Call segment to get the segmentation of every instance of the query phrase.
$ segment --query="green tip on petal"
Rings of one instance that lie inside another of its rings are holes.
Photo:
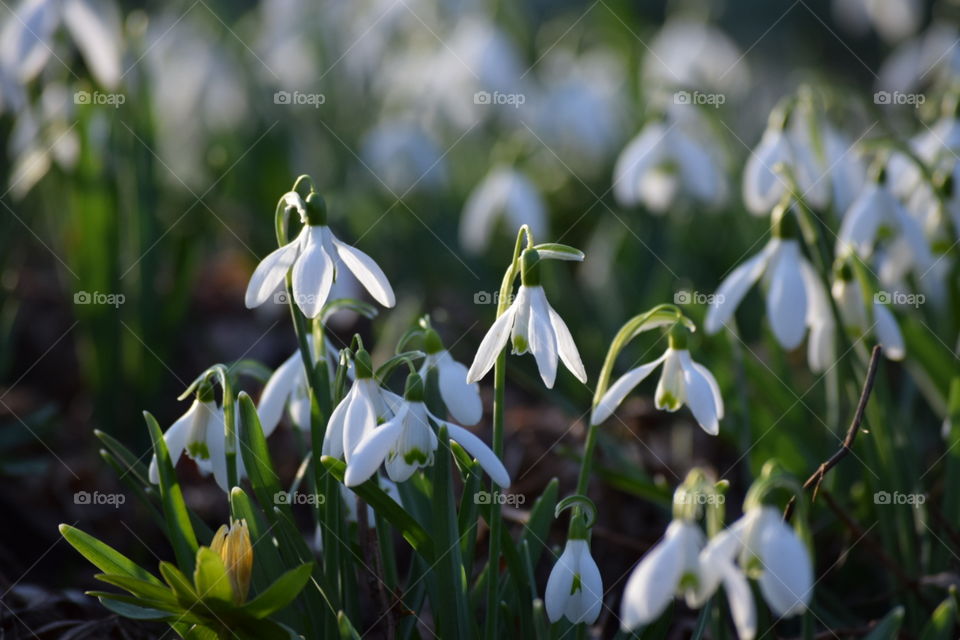
[[[210,452],[205,442],[193,442],[188,445],[188,452],[191,457],[195,459],[201,459],[206,460],[210,458]]]
[[[427,465],[429,458],[427,454],[419,449],[414,448],[405,452],[403,458],[405,463],[409,465]]]

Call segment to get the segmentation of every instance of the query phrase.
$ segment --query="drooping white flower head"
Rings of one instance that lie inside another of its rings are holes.
[[[323,455],[343,459],[349,464],[353,453],[363,438],[372,432],[380,422],[389,419],[393,415],[384,398],[382,390],[373,375],[372,365],[369,354],[364,349],[359,349],[354,359],[355,365],[355,379],[350,389],[331,414],[324,437],[322,448]]]
[[[759,505],[748,509],[741,518],[711,540],[701,555],[702,577],[703,582],[701,597],[703,601],[713,593],[727,565],[737,558],[741,569],[750,576],[757,579],[761,593],[771,610],[779,617],[790,617],[805,612],[812,597],[814,583],[812,562],[808,549],[791,526],[785,523],[781,513],[771,506]]]
[[[879,238],[884,230],[892,232],[893,239],[887,247],[887,251],[878,255],[881,263],[894,261],[898,263],[891,273],[891,277],[896,277],[911,269],[921,277],[934,262],[930,247],[921,226],[907,211],[890,190],[885,181],[878,181],[867,184],[845,214],[839,231],[836,248],[837,256],[842,258],[852,252],[866,259],[874,255]],[[881,278],[885,268],[881,265]]]
[[[603,585],[599,570],[591,555],[588,541],[584,539],[569,539],[562,553],[549,576],[544,597],[544,602],[548,618],[552,622],[556,622],[565,616],[572,624],[580,623],[591,624],[596,621],[601,610],[603,598]]]
[[[245,298],[247,308],[257,307],[269,300],[282,286],[287,273],[292,269],[292,279],[294,302],[307,317],[314,318],[319,315],[328,298],[339,267],[346,266],[380,304],[391,308],[395,303],[394,292],[383,271],[367,254],[338,240],[326,224],[326,207],[320,194],[312,193],[304,201],[297,192],[288,192],[284,197],[286,207],[299,213],[304,226],[294,240],[272,252],[260,262],[250,279]]]
[[[883,349],[885,355],[892,360],[901,360],[905,355],[905,342],[895,317],[889,307],[880,294],[875,295],[870,307],[872,311],[872,323],[868,314],[867,303],[864,299],[861,286],[855,278],[847,278],[842,274],[832,285],[832,294],[846,326],[861,333],[872,332]]]
[[[684,116],[649,122],[633,140],[623,149],[615,164],[613,190],[618,201],[625,206],[642,204],[654,213],[664,213],[682,196],[712,208],[718,208],[726,201],[729,190],[723,168],[713,149],[701,143],[707,129],[698,124],[691,113]]]
[[[662,356],[653,361],[630,370],[612,384],[594,408],[591,417],[591,425],[600,424],[608,418],[632,390],[662,364],[663,370],[656,391],[655,402],[658,409],[674,412],[685,404],[689,406],[697,422],[708,434],[715,435],[719,432],[719,421],[724,416],[724,404],[715,378],[704,366],[693,361],[688,350],[670,346]]]
[[[706,316],[705,327],[708,334],[715,334],[730,321],[738,306],[751,287],[763,276],[766,289],[767,315],[775,337],[784,348],[793,349],[800,345],[808,328],[810,332],[808,347],[808,360],[812,371],[822,371],[829,365],[833,351],[832,337],[835,328],[825,287],[811,265],[802,255],[799,242],[794,237],[780,237],[776,233],[759,254],[752,257],[732,271],[719,287]]]
[[[452,355],[444,348],[439,336],[434,329],[427,329],[425,337],[425,345],[426,357],[419,374],[426,380],[431,370],[435,368],[440,396],[449,413],[456,421],[468,426],[477,424],[481,420],[483,409],[478,384],[474,382],[466,382],[468,367],[453,359]]]
[[[704,544],[704,535],[695,523],[677,518],[671,522],[661,540],[644,557],[632,572],[626,584],[621,605],[621,624],[623,629],[628,631],[655,621],[675,596],[693,592],[699,583],[699,568],[698,555]]]
[[[205,475],[213,474],[218,485],[224,492],[229,492],[225,455],[226,445],[224,411],[215,401],[212,388],[201,388],[196,398],[186,412],[167,429],[164,438],[174,468],[183,453],[195,461],[199,470]],[[148,475],[152,483],[159,484],[160,480],[157,458],[154,454],[149,466]],[[236,463],[238,480],[246,476],[242,457],[238,452]],[[239,431],[236,431],[236,449],[239,453]]]
[[[504,218],[504,228],[513,229],[526,225],[537,235],[545,234],[548,228],[546,206],[536,186],[518,170],[501,165],[491,170],[468,196],[461,216],[460,227],[460,244],[468,252],[478,254],[487,249],[499,218]]]
[[[522,282],[512,303],[495,321],[482,341],[466,377],[467,382],[472,383],[478,381],[490,370],[509,339],[512,343],[512,352],[518,356],[529,352],[534,355],[542,379],[547,388],[552,388],[555,381],[559,359],[582,383],[587,381],[586,372],[575,343],[564,321],[549,304],[539,279],[539,256],[537,251],[528,249],[523,253]]]
[[[303,430],[308,430],[311,423],[311,410],[308,383],[301,354],[298,349],[278,367],[268,380],[261,394],[257,409],[265,437],[269,436],[279,424],[285,407],[290,418],[295,426]],[[334,374],[337,350],[328,339],[325,344],[330,376]],[[309,348],[313,349],[313,336],[306,336]]]
[[[449,438],[454,440],[476,459],[492,480],[502,487],[507,487],[510,483],[509,475],[499,458],[483,441],[462,427],[435,417],[424,404],[424,382],[418,374],[411,374],[408,378],[404,396],[391,419],[366,434],[353,451],[351,460],[347,464],[344,482],[347,487],[357,486],[370,478],[381,464],[385,464],[388,476],[395,482],[406,481],[417,469],[431,465],[439,442],[432,424],[445,427]]]

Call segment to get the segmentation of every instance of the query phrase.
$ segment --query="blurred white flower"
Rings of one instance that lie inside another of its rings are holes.
[[[49,170],[54,163],[66,172],[74,167],[80,152],[80,137],[71,120],[74,113],[73,96],[65,85],[51,81],[44,87],[37,107],[25,106],[17,113],[8,143],[8,152],[13,161],[8,189],[15,198],[23,198]],[[91,129],[95,129],[101,114],[93,114],[91,118]],[[92,135],[89,144],[95,144],[99,141]]]
[[[573,624],[584,623],[589,625],[594,623],[598,617],[603,603],[603,587],[600,572],[591,555],[588,541],[584,539],[569,539],[566,544],[563,552],[552,570],[548,579],[544,596],[544,603],[550,622],[557,622],[564,616]]]
[[[948,82],[960,72],[960,50],[955,45],[960,35],[955,25],[940,21],[934,21],[923,33],[900,44],[886,59],[878,72],[877,89],[889,91],[913,92],[924,86]]]
[[[631,206],[641,203],[653,213],[664,213],[682,196],[715,209],[723,205],[728,197],[727,177],[714,149],[700,142],[709,139],[703,127],[691,125],[691,116],[680,120],[671,119],[650,121],[641,131],[621,152],[614,168],[613,185],[614,195],[622,205]]]
[[[763,276],[766,289],[767,315],[775,337],[784,348],[793,349],[799,346],[808,327],[811,331],[808,343],[808,362],[813,371],[822,371],[829,365],[833,349],[832,336],[835,328],[825,287],[813,268],[802,254],[799,243],[796,239],[773,237],[762,251],[739,266],[722,282],[708,311],[704,327],[709,334],[716,333],[730,320],[749,289]]]
[[[916,220],[912,218],[884,181],[878,182],[870,181],[845,213],[839,232],[836,245],[836,255],[841,258],[853,251],[862,258],[869,258],[876,253],[881,267],[881,281],[888,283],[898,278],[903,273],[911,269],[921,275],[935,262],[930,247],[922,229]],[[879,238],[890,235],[891,239],[885,252],[876,252]],[[883,270],[889,270],[886,278]]]
[[[508,309],[496,319],[481,343],[466,378],[471,383],[479,380],[492,368],[498,356],[511,339],[513,354],[520,355],[530,352],[534,355],[543,382],[549,388],[553,387],[557,373],[558,357],[578,380],[585,383],[587,378],[578,350],[564,321],[550,305],[541,286],[521,284],[514,300]]]
[[[746,89],[749,82],[749,71],[745,57],[735,42],[715,26],[689,18],[676,18],[667,21],[651,41],[643,65],[643,86],[651,85],[678,88],[695,88],[739,93]]]
[[[462,427],[439,418],[430,413],[423,401],[423,381],[418,374],[410,374],[404,397],[390,420],[369,432],[353,451],[352,459],[347,465],[344,481],[346,486],[353,487],[363,483],[374,474],[381,464],[385,464],[387,473],[391,480],[398,482],[406,481],[417,469],[432,465],[435,453],[439,443],[432,424],[446,428],[449,439],[457,442],[472,456],[477,459],[482,469],[502,488],[510,485],[509,475],[499,458],[483,441]]]
[[[24,0],[13,7],[5,7],[12,15],[0,31],[0,67],[6,69],[17,82],[26,83],[37,77],[55,53],[54,34],[61,23],[65,26],[94,78],[104,88],[115,89],[121,80],[122,32],[120,14],[115,4],[109,0]]]
[[[225,450],[226,442],[224,412],[217,404],[212,389],[201,391],[186,412],[168,428],[163,436],[174,468],[183,453],[195,461],[199,470],[205,475],[213,474],[217,484],[224,492],[228,492]],[[240,452],[239,430],[236,430],[236,464],[238,480],[247,477]],[[160,480],[157,458],[154,454],[149,466],[148,475],[152,483],[159,484]]]
[[[868,303],[864,300],[862,288],[857,280],[840,277],[833,282],[832,295],[837,304],[845,325],[861,334],[872,332],[883,349],[884,355],[892,360],[901,360],[905,355],[905,342],[896,319],[887,304],[877,299],[876,294],[870,306],[872,314],[868,315]]]
[[[883,39],[889,42],[896,42],[914,34],[923,20],[924,6],[919,0],[833,0],[832,8],[835,19],[851,31],[862,36],[872,25]]]
[[[671,522],[662,538],[643,558],[630,575],[625,587],[621,607],[621,625],[625,632],[650,623],[658,618],[675,596],[684,595],[693,600],[695,591],[700,581],[698,555],[704,544],[704,535],[695,523],[677,519]]]
[[[504,227],[509,230],[528,225],[536,237],[548,234],[546,206],[536,186],[519,171],[505,166],[493,168],[473,190],[467,198],[461,217],[459,234],[461,246],[470,253],[479,254],[488,248],[495,227],[500,218],[504,218]]]
[[[395,304],[394,292],[383,271],[367,254],[338,240],[326,224],[326,210],[321,197],[311,194],[305,203],[297,193],[289,192],[284,196],[287,208],[296,210],[300,215],[303,227],[297,237],[287,244],[273,251],[260,262],[250,279],[245,297],[246,308],[254,308],[267,302],[282,286],[288,271],[292,271],[292,283],[294,302],[309,319],[317,317],[326,302],[341,263],[351,270],[377,302],[389,308]]]
[[[376,176],[376,184],[399,196],[409,191],[434,189],[446,183],[447,173],[441,150],[430,136],[421,128],[413,124],[396,119],[389,119],[383,121],[364,136],[360,155]]]
[[[715,378],[704,366],[693,361],[688,350],[669,347],[661,357],[628,371],[610,386],[591,414],[591,424],[596,425],[606,420],[634,388],[662,364],[663,370],[656,390],[655,403],[658,409],[674,412],[685,404],[689,406],[699,425],[710,435],[716,435],[719,431],[719,421],[724,416],[724,404]]]

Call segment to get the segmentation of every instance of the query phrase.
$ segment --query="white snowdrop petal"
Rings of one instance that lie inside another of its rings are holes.
[[[549,576],[544,595],[544,603],[550,623],[557,622],[563,617],[571,591],[577,569],[577,558],[575,553],[568,543],[552,570]]]
[[[536,360],[539,372],[544,383],[547,388],[553,388],[556,377],[558,362],[558,350],[556,336],[550,323],[549,310],[549,304],[546,300],[542,287],[529,287],[531,299],[531,310],[529,320],[529,331],[530,349]]]
[[[778,616],[788,617],[802,613],[806,610],[812,596],[813,586],[812,563],[807,548],[791,527],[785,524],[780,518],[764,517],[757,545],[758,555],[762,562],[763,572],[759,579],[760,590],[771,609]]]
[[[576,378],[583,383],[587,383],[587,375],[576,345],[566,324],[556,311],[548,304],[549,318],[556,337],[558,352],[561,360],[570,372],[574,374]]]
[[[624,630],[631,630],[656,620],[674,597],[675,591],[682,575],[683,565],[680,549],[681,542],[678,536],[679,530],[675,525],[683,526],[675,522],[670,525],[664,537],[640,562],[631,574],[625,587],[621,609],[621,624]]]
[[[628,143],[618,157],[614,167],[613,184],[614,197],[624,206],[631,206],[640,203],[639,191],[642,180],[651,168],[663,160],[663,142],[666,131],[666,127],[661,122],[653,122],[646,125],[638,135]]]
[[[902,360],[905,355],[905,342],[894,315],[886,305],[874,302],[873,308],[875,325],[874,332],[887,357],[893,360]]]
[[[740,640],[753,640],[756,634],[756,610],[752,593],[745,577],[741,571],[728,562],[722,567],[722,579],[732,617]]]
[[[330,456],[339,459],[345,459],[344,444],[344,434],[349,406],[356,400],[356,390],[353,386],[331,413],[324,435],[321,452],[325,456]]]
[[[245,295],[245,307],[252,308],[259,306],[268,301],[273,294],[279,289],[287,273],[296,260],[299,254],[300,236],[291,242],[273,251],[260,262],[251,277]]]
[[[121,79],[121,31],[120,18],[115,5],[111,2],[103,0],[65,0],[63,7],[63,19],[88,67],[99,83],[109,89],[116,88]]]
[[[722,420],[724,416],[724,404],[718,383],[712,373],[706,367],[701,364],[691,361],[692,366],[707,382],[710,387],[716,411],[717,418]]]
[[[613,412],[622,402],[625,397],[641,382],[647,377],[664,361],[666,354],[657,359],[635,368],[627,372],[613,383],[606,392],[591,414],[591,424],[595,425],[603,422],[611,416]]]
[[[309,319],[317,317],[326,301],[333,283],[334,275],[334,264],[331,257],[324,248],[324,227],[310,225],[301,255],[294,265],[292,275],[292,286],[296,304]]]
[[[580,553],[579,571],[581,580],[580,605],[580,616],[571,622],[578,622],[592,625],[598,618],[602,608],[604,592],[602,578],[598,567],[591,555],[586,541],[577,541],[585,544]]]
[[[377,302],[386,307],[393,307],[395,303],[395,294],[385,274],[372,258],[365,253],[332,237],[338,256],[364,286]]]
[[[261,394],[257,409],[265,437],[269,436],[275,429],[279,423],[285,406],[295,386],[303,376],[303,367],[300,353],[296,352],[281,364],[269,378]]]
[[[877,184],[871,183],[865,187],[846,211],[843,218],[837,239],[837,255],[841,256],[851,249],[862,256],[868,256],[872,250],[874,240],[889,204]]]
[[[684,383],[686,388],[686,402],[698,423],[708,434],[716,436],[719,432],[718,411],[714,398],[714,392],[709,381],[694,367],[688,351],[684,350],[680,352],[680,361],[683,372]]]
[[[409,410],[407,405],[403,403],[395,417],[370,433],[361,441],[353,452],[351,462],[346,468],[344,483],[348,488],[361,484],[370,478],[384,460],[401,435],[404,427],[403,422]]]
[[[360,381],[356,381],[351,389],[352,399],[345,412],[342,436],[342,443],[345,460],[349,465],[353,453],[364,437],[375,429],[377,425],[377,414],[375,408],[368,395],[360,392]]]
[[[180,457],[185,449],[193,417],[199,406],[199,401],[195,400],[189,409],[168,428],[163,437],[168,450],[172,466],[176,467]],[[159,484],[160,479],[157,459],[155,454],[149,466],[148,475],[150,482],[154,484]]]
[[[767,215],[778,202],[787,188],[783,178],[774,172],[774,168],[778,163],[790,161],[790,148],[782,131],[767,130],[764,134],[759,145],[750,156],[745,167],[743,177],[743,197],[747,209],[755,215]]]
[[[455,420],[465,425],[473,425],[478,423],[482,417],[483,407],[478,384],[466,382],[468,370],[466,366],[454,360],[448,352],[443,352],[437,363],[438,383],[441,397],[448,410]]]
[[[681,359],[679,350],[668,348],[665,354],[664,365],[655,393],[655,405],[657,409],[671,412],[679,410],[686,400],[686,387]]]
[[[517,309],[516,300],[501,316],[496,319],[479,346],[473,362],[468,371],[466,379],[468,383],[476,382],[484,376],[493,366],[497,358],[506,345],[510,335]]]
[[[787,240],[782,243],[781,249],[770,265],[770,285],[767,294],[767,314],[774,334],[780,344],[786,349],[794,349],[802,342],[806,328],[807,297],[800,269],[800,250],[796,240]]]
[[[733,270],[725,280],[720,285],[708,310],[705,322],[705,328],[708,334],[713,334],[717,332],[728,322],[747,293],[766,269],[771,256],[775,254],[780,245],[780,240],[775,238],[765,245],[763,250]]]
[[[469,455],[477,459],[480,465],[493,481],[501,487],[506,488],[510,486],[510,477],[504,465],[492,450],[479,438],[464,428],[449,422],[439,421],[447,427],[449,437],[463,447]]]

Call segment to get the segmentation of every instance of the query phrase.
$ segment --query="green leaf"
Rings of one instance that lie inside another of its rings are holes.
[[[239,487],[234,487],[230,495],[231,515],[236,520],[246,520],[255,554],[253,569],[252,582],[255,592],[263,591],[284,572],[285,567],[273,539],[270,528],[265,523],[265,515],[254,505],[249,496]]]
[[[920,640],[950,640],[956,637],[953,632],[956,621],[956,601],[953,595],[949,595],[936,609],[923,629]]]
[[[540,259],[549,259],[571,261],[584,261],[585,255],[583,252],[573,247],[558,243],[542,243],[532,247],[538,252]]]
[[[62,536],[82,555],[95,566],[106,574],[114,574],[125,575],[158,585],[162,585],[160,580],[128,558],[103,542],[70,525],[60,524],[59,529]]]
[[[313,569],[313,563],[305,563],[285,573],[255,598],[243,607],[245,612],[257,618],[264,618],[285,607],[296,598],[309,579]]]
[[[433,557],[434,545],[431,536],[399,505],[378,486],[374,478],[352,489],[356,493],[379,514],[388,520],[401,534],[414,549],[430,563]],[[346,466],[343,461],[327,456],[322,456],[321,463],[338,481],[343,482]]]
[[[114,574],[97,574],[93,577],[101,581],[123,589],[138,597],[164,602],[167,602],[172,605],[177,605],[176,596],[170,589],[162,585],[126,575]]]
[[[268,515],[277,507],[289,517],[293,517],[289,506],[285,501],[277,500],[277,496],[283,492],[278,476],[272,464],[270,454],[255,405],[248,394],[241,392],[238,397],[238,419],[241,443],[241,453],[250,483],[258,500]]]
[[[188,511],[160,428],[153,416],[148,412],[143,412],[152,439],[154,451],[157,458],[160,481],[160,491],[164,514],[167,522],[167,533],[180,567],[187,572],[193,572],[194,556],[199,546],[193,529]]]
[[[123,617],[136,620],[164,620],[173,618],[177,615],[170,612],[141,606],[128,603],[106,597],[99,597],[98,599],[105,608]]]
[[[877,624],[863,640],[896,640],[904,617],[904,607],[898,606],[893,609],[881,620]]]
[[[213,598],[225,602],[232,602],[234,598],[234,593],[226,567],[219,554],[207,547],[201,547],[197,552],[194,576],[194,583],[197,593],[201,599]]]
[[[529,562],[531,566],[536,566],[544,548],[549,529],[554,519],[554,512],[558,497],[559,483],[557,478],[552,478],[541,495],[534,503],[520,536],[520,544],[527,543],[530,552]]]
[[[342,298],[329,301],[323,305],[320,315],[324,324],[326,324],[330,316],[339,311],[345,310],[352,311],[369,319],[375,318],[379,312],[377,308],[371,304],[356,299],[346,298]]]
[[[344,640],[361,640],[361,637],[349,619],[343,611],[340,611],[337,616],[337,621],[341,639]]]
[[[191,583],[183,572],[170,562],[162,561],[159,566],[161,575],[176,595],[178,602],[185,607],[191,607],[196,604],[198,597]]]
[[[149,486],[150,484],[148,477],[148,467],[141,461],[141,457],[136,456],[127,448],[115,438],[104,432],[99,430],[94,430],[94,434],[103,444],[106,448],[120,464],[123,468],[122,477],[126,474],[134,476],[139,483],[144,486]]]

